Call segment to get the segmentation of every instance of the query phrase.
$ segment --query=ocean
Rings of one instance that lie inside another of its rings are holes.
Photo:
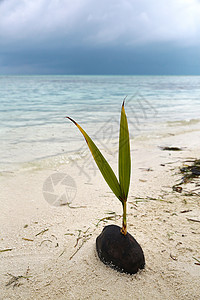
[[[194,129],[200,126],[200,76],[0,76],[0,138],[1,142],[0,153],[0,172],[18,169],[24,167],[39,165],[45,167],[67,163],[70,159],[78,157],[87,151],[83,137],[76,127],[65,117],[69,116],[77,121],[94,140],[100,148],[112,153],[117,147],[121,104],[126,96],[126,102],[125,107],[128,119],[131,139],[143,139],[157,136],[158,138],[166,134],[174,133],[178,130],[186,130],[187,125],[194,124]]]

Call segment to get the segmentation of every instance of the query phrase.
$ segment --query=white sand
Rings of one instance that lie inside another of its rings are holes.
[[[128,230],[142,246],[146,260],[146,268],[135,275],[129,275],[118,272],[106,266],[98,259],[95,248],[95,241],[105,225],[110,224],[121,225],[122,220],[117,216],[122,214],[121,204],[111,192],[98,171],[88,184],[88,178],[70,165],[63,165],[56,169],[30,170],[25,170],[12,173],[3,173],[0,177],[1,188],[0,193],[1,209],[0,222],[0,250],[7,249],[13,250],[0,253],[0,299],[129,299],[200,299],[200,265],[195,264],[195,258],[200,259],[200,223],[187,220],[190,219],[200,221],[200,195],[185,196],[185,191],[193,188],[188,184],[183,187],[184,191],[180,193],[174,192],[171,187],[181,179],[178,169],[188,157],[200,158],[199,142],[200,138],[200,131],[196,131],[147,141],[135,141],[132,145],[132,174],[130,192],[128,202]],[[42,192],[43,184],[47,177],[56,172],[63,172],[73,177],[77,185],[77,194],[71,205],[76,207],[81,205],[84,207],[74,209],[67,206],[57,207],[49,205],[45,200]],[[175,152],[163,151],[157,146],[178,146],[185,147],[183,151]],[[102,221],[96,226],[100,219],[110,216],[108,212],[116,212],[116,220],[110,220],[106,223]],[[111,165],[117,167],[117,157],[106,156],[113,159]],[[23,276],[11,284],[12,275],[17,276]],[[92,177],[94,170],[90,170],[88,174]],[[147,198],[152,196],[155,200]],[[75,251],[78,252],[71,258]]]

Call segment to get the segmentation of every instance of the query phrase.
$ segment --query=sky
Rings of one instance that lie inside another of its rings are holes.
[[[200,0],[72,0],[0,0],[0,74],[79,74],[94,75],[98,74],[113,75],[200,75]]]

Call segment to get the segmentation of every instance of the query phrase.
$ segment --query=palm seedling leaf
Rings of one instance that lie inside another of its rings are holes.
[[[75,124],[83,135],[93,156],[95,161],[105,180],[113,192],[120,201],[123,202],[122,195],[122,193],[120,185],[112,169],[100,151],[92,140],[82,128],[79,124],[69,117],[66,117],[70,120]]]
[[[119,145],[119,181],[122,193],[122,197],[125,202],[127,200],[130,182],[131,165],[130,150],[129,134],[127,118],[125,112],[124,106],[124,102],[123,101],[121,112],[120,128]]]

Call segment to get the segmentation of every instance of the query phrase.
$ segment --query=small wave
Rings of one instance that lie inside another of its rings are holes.
[[[190,119],[188,120],[183,120],[171,121],[167,121],[167,125],[170,126],[181,126],[190,125],[194,125],[200,123],[200,119]]]
[[[79,160],[84,158],[87,154],[84,152],[76,152],[72,153],[69,153],[51,156],[46,157],[35,160],[29,162],[25,162],[21,164],[21,168],[24,170],[33,170],[37,171],[45,169],[57,168],[63,165],[69,164],[70,163],[74,163]]]

